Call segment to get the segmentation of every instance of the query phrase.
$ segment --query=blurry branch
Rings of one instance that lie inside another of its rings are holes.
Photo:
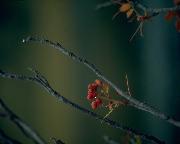
[[[146,8],[145,10],[148,12],[155,13],[159,13],[157,14],[170,11],[176,11],[180,10],[180,6],[173,6],[175,7],[165,8]]]
[[[5,117],[3,118],[7,117],[7,114],[3,113],[0,112],[0,117]]]
[[[96,10],[110,6],[114,4],[112,1],[108,1],[97,5],[96,8]]]
[[[170,11],[176,11],[180,10],[180,5],[178,6],[171,7],[167,8],[151,8],[145,5],[138,0],[126,0],[131,3],[132,6],[133,4],[133,7],[137,7],[138,8],[144,12],[149,14],[153,17],[158,15],[158,14]],[[122,0],[112,0],[108,1],[104,3],[98,4],[96,8],[97,9],[99,9],[109,6],[116,4],[121,4],[123,3]]]
[[[22,143],[18,141],[11,138],[5,134],[3,130],[0,129],[0,143],[3,144],[20,144]]]
[[[117,142],[108,136],[103,136],[104,141],[108,144],[121,144]]]
[[[53,137],[53,138],[50,139],[55,143],[53,144],[66,144],[59,139],[57,139]]]
[[[80,57],[69,50],[65,48],[60,44],[59,43],[55,43],[47,39],[39,38],[30,36],[25,39],[23,39],[23,43],[36,42],[41,44],[45,44],[51,47],[56,49],[73,60],[76,61],[77,61],[83,64],[91,70],[100,78],[103,80],[113,88],[118,94],[124,98],[129,102],[128,104],[136,108],[147,112],[161,119],[166,121],[171,124],[175,126],[180,127],[180,121],[177,121],[172,118],[173,117],[168,116],[156,109],[151,106],[140,101],[129,95],[125,92],[124,92],[113,83],[100,72],[95,65],[91,63],[84,58]]]
[[[117,122],[107,118],[104,118],[104,117],[93,112],[88,110],[89,109],[84,108],[77,104],[64,97],[52,88],[49,83],[44,76],[41,75],[38,71],[30,69],[34,72],[35,76],[28,76],[15,74],[8,72],[7,72],[0,70],[0,76],[6,78],[17,80],[24,80],[34,82],[43,88],[51,95],[57,98],[58,100],[59,101],[64,103],[72,107],[73,108],[78,110],[90,116],[115,128],[120,129],[129,133],[140,136],[143,140],[144,139],[154,142],[155,143],[161,144],[165,143],[156,137],[151,135],[145,134],[141,132],[118,123]],[[35,139],[36,140],[40,140],[41,144],[44,142],[36,136],[38,135],[34,132],[16,116],[8,109],[7,108],[1,100],[1,105],[9,115],[9,117],[12,121],[18,125],[24,125],[20,127],[23,129],[23,130],[28,132],[28,136],[29,135]],[[27,130],[28,128],[28,131]]]
[[[18,127],[25,136],[34,141],[34,143],[39,144],[45,144],[44,140],[36,133],[38,132],[36,132],[27,124],[22,120],[14,113],[11,111],[3,101],[0,97],[0,110],[1,108],[4,112],[4,115],[0,115],[1,116],[4,118],[8,118],[11,121]],[[21,76],[18,78],[23,79],[26,77],[23,78],[23,75],[21,78]],[[15,77],[15,75],[11,75],[11,77]],[[2,136],[4,136],[2,132],[1,135]],[[1,73],[2,75],[2,70]]]

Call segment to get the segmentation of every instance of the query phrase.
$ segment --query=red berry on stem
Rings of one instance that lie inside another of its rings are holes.
[[[93,92],[95,93],[88,93],[87,98],[89,100],[90,100],[94,99],[97,95],[97,93]]]
[[[96,101],[98,107],[99,106],[102,104],[102,100],[98,98],[94,101]]]
[[[93,101],[91,104],[92,109],[96,109],[98,106],[96,101]]]

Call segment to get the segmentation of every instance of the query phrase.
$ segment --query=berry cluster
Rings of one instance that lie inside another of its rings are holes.
[[[91,102],[91,108],[94,109],[95,109],[101,106],[107,108],[109,111],[105,116],[104,118],[108,117],[114,110],[115,109],[122,105],[127,105],[128,103],[127,101],[122,99],[118,100],[113,99],[110,95],[109,86],[108,84],[103,82],[99,80],[95,80],[94,82],[89,84],[88,86],[88,90],[87,99],[88,100]],[[128,81],[127,79],[128,93],[130,93],[129,88]]]
[[[88,92],[87,99],[91,101],[92,101],[91,104],[92,109],[96,109],[98,107],[102,104],[102,100],[99,98],[98,97],[99,94],[98,89],[101,89],[102,85],[102,81],[98,80],[94,80],[96,81],[88,85]]]
[[[112,113],[112,109],[113,110],[121,105],[125,105],[128,103],[124,100],[117,100],[113,99],[110,95],[109,89],[109,85],[99,80],[95,80],[94,82],[89,84],[88,87],[88,93],[86,98],[91,102],[91,105],[92,109],[95,109],[99,107],[100,106],[102,106],[109,109]]]

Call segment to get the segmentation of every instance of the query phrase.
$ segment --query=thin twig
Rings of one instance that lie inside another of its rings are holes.
[[[156,109],[151,106],[140,101],[131,96],[130,96],[124,92],[113,83],[100,72],[95,65],[91,63],[84,58],[80,57],[69,50],[65,48],[60,44],[59,43],[55,43],[47,39],[39,38],[30,36],[25,39],[23,39],[23,41],[24,43],[35,42],[42,44],[45,44],[60,51],[62,53],[70,58],[75,61],[77,61],[83,64],[95,73],[97,76],[103,80],[113,88],[118,94],[124,98],[129,101],[129,105],[130,105],[136,108],[147,112],[175,126],[180,127],[180,121],[178,121],[169,116],[168,116]]]
[[[130,89],[129,82],[127,74],[125,76],[126,81],[127,89],[129,96],[132,96]]]
[[[129,40],[131,42],[138,32],[141,32],[141,30],[143,26],[144,22],[140,22],[140,23],[136,30],[133,34]]]
[[[54,144],[66,144],[59,139],[57,139],[53,137],[53,138],[50,139],[52,140]]]
[[[118,123],[117,122],[107,118],[104,118],[104,117],[93,112],[85,108],[84,108],[77,104],[64,97],[52,88],[49,83],[45,78],[45,77],[41,75],[38,71],[34,70],[33,71],[35,75],[36,76],[28,76],[15,74],[7,72],[0,70],[0,76],[6,78],[18,80],[24,80],[34,82],[43,88],[50,94],[58,99],[58,101],[62,102],[90,116],[115,128],[120,129],[127,132],[135,135],[139,135],[141,138],[154,142],[154,143],[163,144],[164,142],[156,137],[148,134],[145,134],[141,132]]]
[[[6,117],[7,118],[15,124],[21,131],[25,136],[34,141],[34,143],[39,144],[45,144],[45,141],[41,138],[37,132],[34,131],[36,130],[34,130],[27,124],[22,120],[14,113],[11,111],[3,101],[0,97],[0,110],[1,108],[4,112]],[[11,75],[11,77],[9,74],[10,77],[14,79],[16,77],[16,79],[22,79],[27,80],[27,77],[30,81],[30,79],[34,79],[35,78],[29,77],[20,76],[20,75],[17,77],[15,75]],[[9,76],[4,73],[4,77],[8,77]],[[3,72],[4,71],[1,71],[1,75]]]
[[[96,10],[110,6],[114,4],[113,2],[109,1],[102,3],[97,5],[96,8]]]
[[[163,8],[147,8],[146,10],[147,12],[156,13],[162,13],[170,11],[176,11],[180,10],[180,6],[173,6],[175,7]]]
[[[117,142],[108,136],[103,136],[104,141],[108,144],[119,144],[121,143]]]
[[[144,11],[152,13],[162,13],[170,11],[176,11],[180,10],[180,6],[179,5],[177,6],[171,7],[155,8],[151,8],[145,5],[138,0],[131,0],[133,1],[128,1],[134,6],[135,6]],[[100,9],[106,7],[111,6],[115,4],[122,4],[121,0],[117,0],[115,1],[112,0],[105,2],[97,5],[97,9]]]
[[[3,144],[20,144],[22,143],[6,135],[4,131],[0,129],[0,143]]]

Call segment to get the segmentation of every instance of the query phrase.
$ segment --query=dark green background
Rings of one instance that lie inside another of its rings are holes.
[[[52,86],[65,97],[89,109],[91,109],[86,97],[88,84],[96,79],[96,76],[88,69],[81,64],[75,62],[53,49],[43,45],[35,44],[21,44],[22,39],[28,35],[41,36],[51,40],[61,42],[63,46],[84,57],[99,67],[107,77],[124,90],[126,90],[125,77],[125,73],[127,73],[133,97],[146,102],[156,107],[165,113],[175,117],[180,120],[179,106],[180,102],[180,58],[179,35],[174,27],[174,22],[166,22],[162,15],[158,16],[144,25],[144,37],[137,36],[131,43],[128,40],[137,27],[137,23],[128,23],[123,13],[114,20],[112,20],[113,14],[117,12],[117,7],[113,6],[96,11],[95,9],[96,5],[106,1],[100,0],[0,0],[0,68],[9,71],[16,72],[22,74],[30,74],[26,68],[32,67],[40,71],[49,81]],[[41,88],[31,82],[16,81],[0,78],[0,96],[8,105],[13,111],[17,113],[20,117],[34,128],[49,142],[51,137],[56,137],[62,139],[65,143],[70,144],[76,143],[80,144],[105,143],[102,138],[103,135],[107,135],[118,141],[123,138],[123,132],[112,128],[76,110],[62,103],[60,103]],[[149,114],[133,108],[127,108],[123,107],[110,114],[111,118],[125,125],[159,137],[169,143],[180,143],[180,129],[165,122]],[[5,130],[7,134],[26,143],[32,143],[24,137],[17,128],[5,120],[0,119],[0,126]],[[153,7],[158,7],[173,6],[171,1],[167,2],[163,0],[152,0],[145,3]],[[107,110],[97,110],[96,112],[105,116]]]

